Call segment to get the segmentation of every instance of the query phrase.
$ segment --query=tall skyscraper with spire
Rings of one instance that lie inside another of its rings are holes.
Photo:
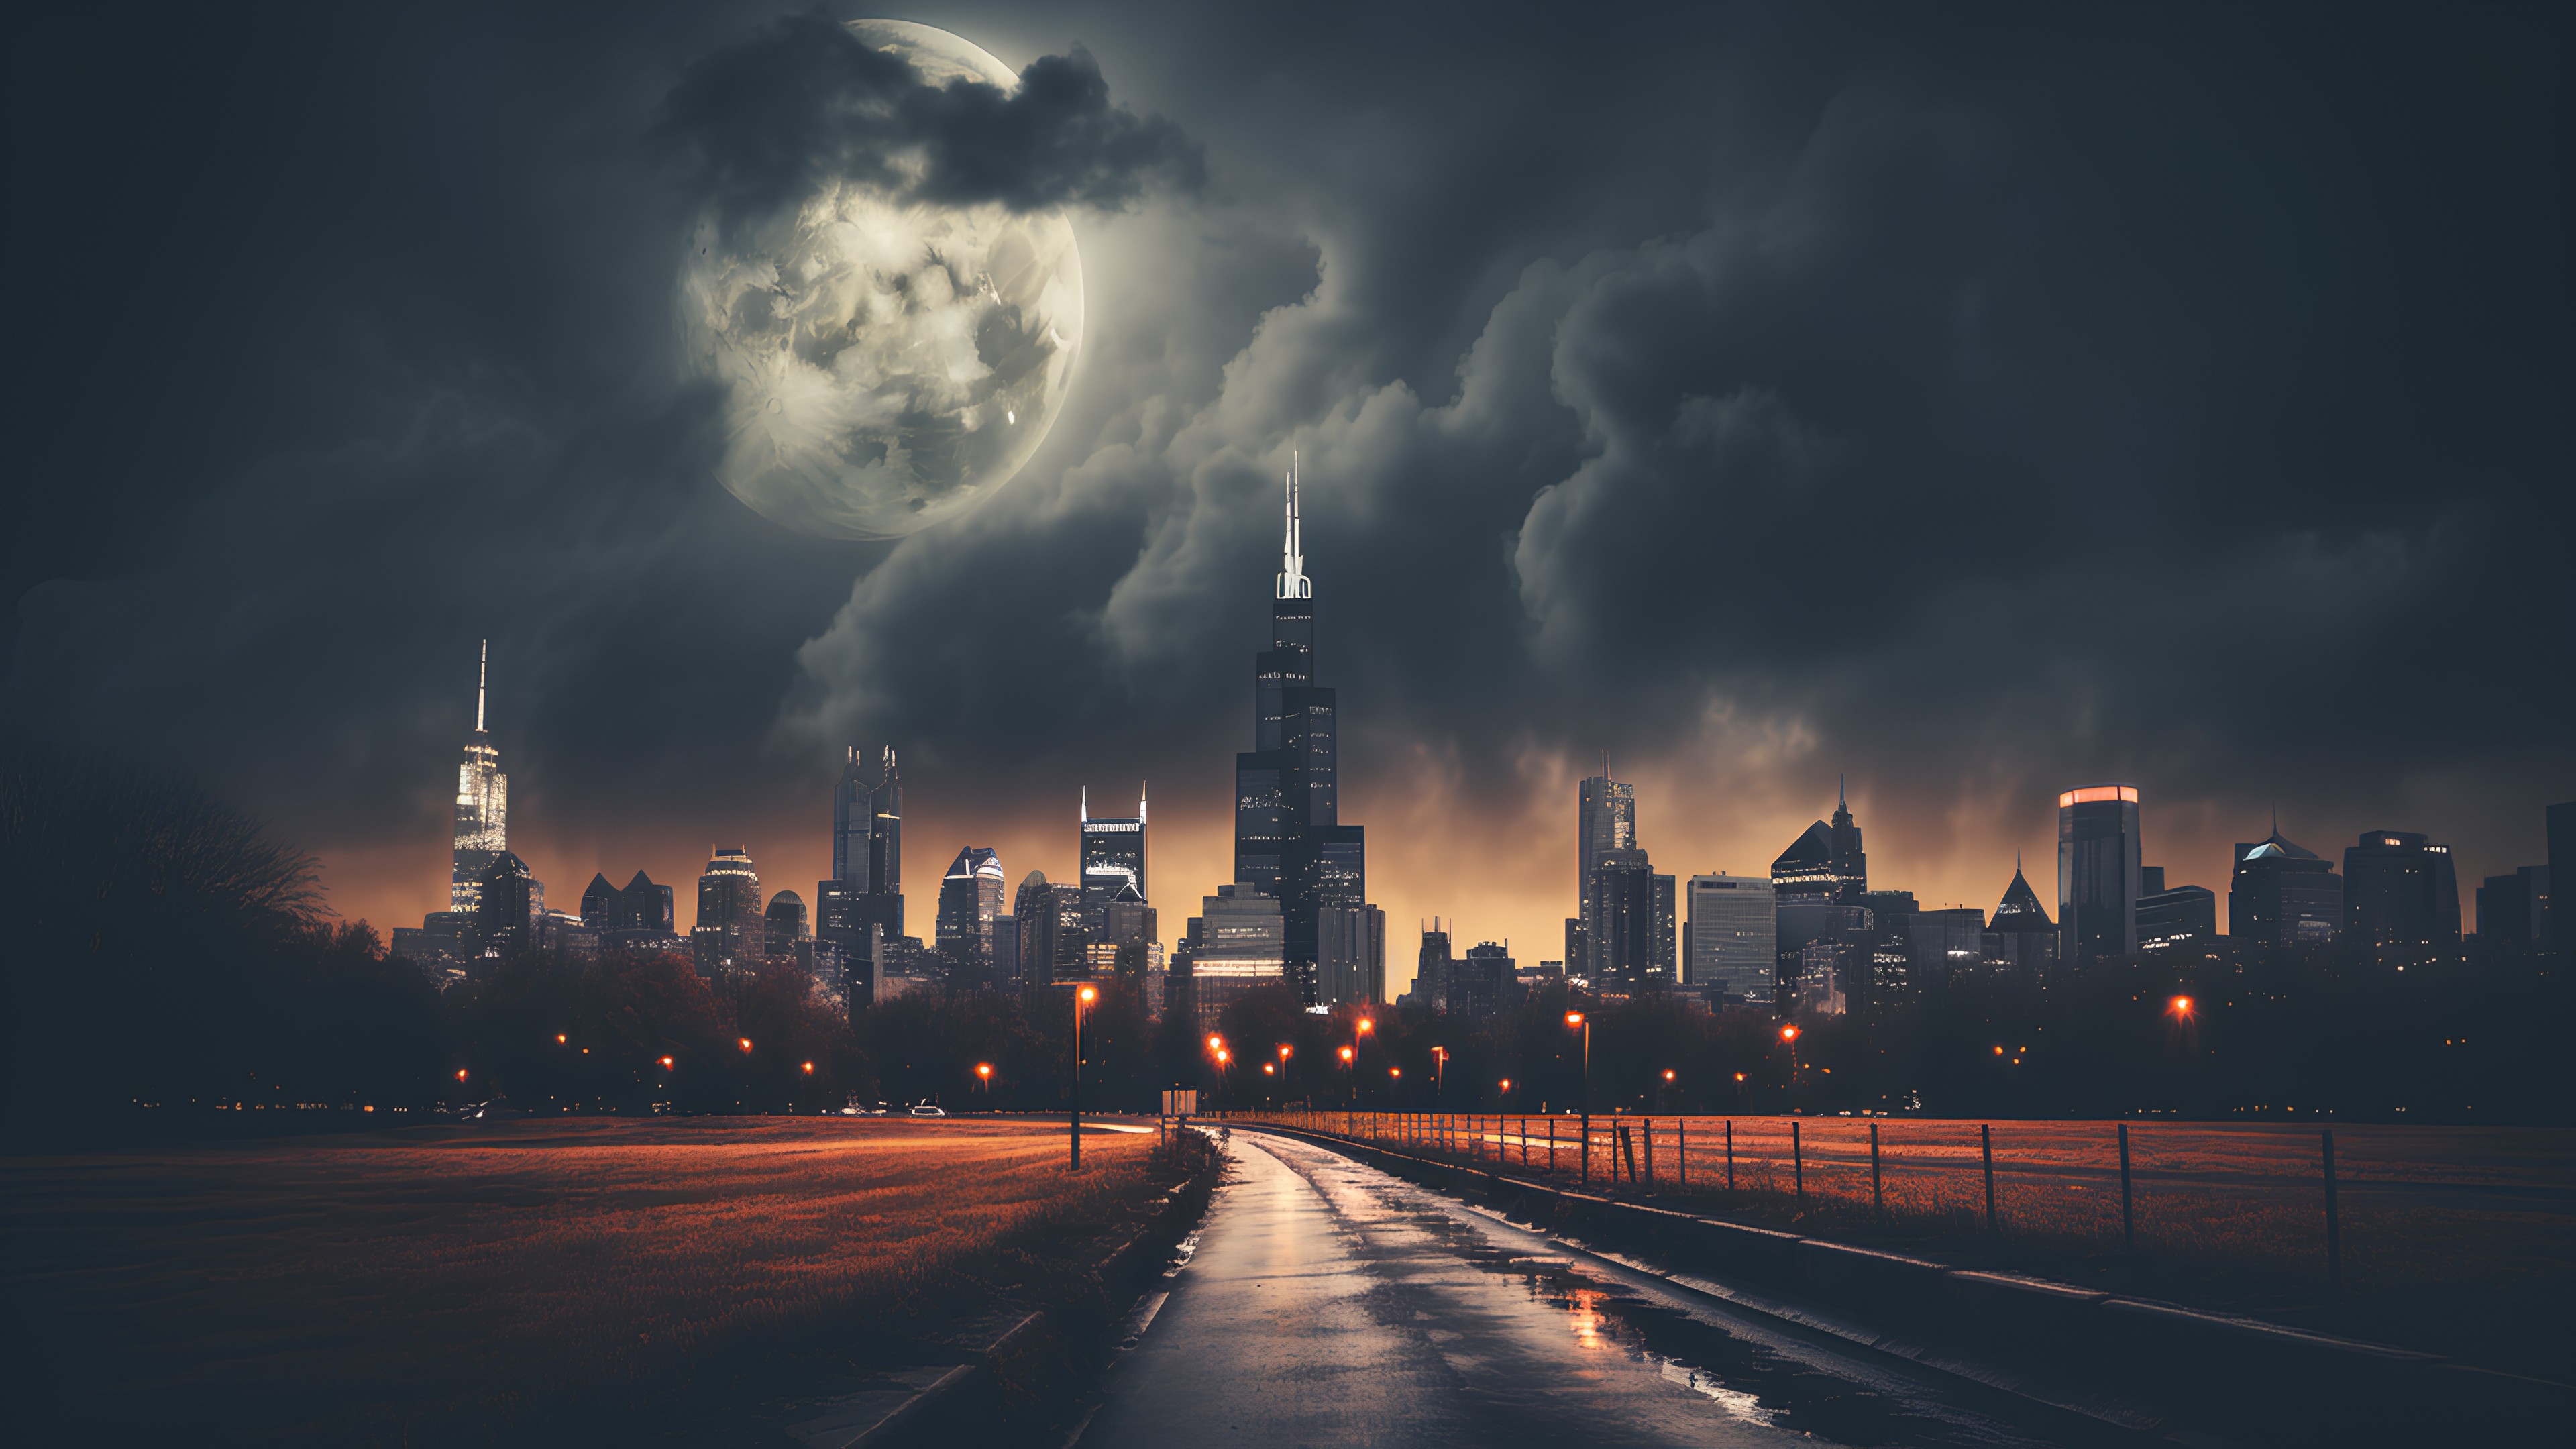
[[[850,987],[849,998],[854,1008],[866,1004],[872,990],[877,942],[896,941],[903,936],[903,898],[901,892],[901,783],[892,746],[883,748],[878,779],[872,784],[865,778],[861,749],[851,746],[833,794],[832,877],[818,883],[814,925],[816,940],[830,945],[840,958]]]
[[[464,748],[459,771],[454,821],[450,910],[473,913],[480,899],[483,877],[507,846],[507,776],[499,769],[498,756],[485,726],[488,673],[488,640],[483,643],[478,669],[476,725]]]
[[[1274,589],[1270,648],[1257,654],[1254,703],[1255,749],[1237,755],[1236,775],[1235,882],[1281,901],[1287,976],[1308,1005],[1318,1004],[1318,912],[1365,905],[1365,829],[1338,821],[1337,697],[1332,689],[1315,686],[1313,586],[1303,570],[1300,472],[1293,462],[1285,481],[1282,558]]]

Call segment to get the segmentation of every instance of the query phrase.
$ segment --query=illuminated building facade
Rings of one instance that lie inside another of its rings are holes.
[[[2329,861],[2285,838],[2276,827],[2264,841],[2235,843],[2228,903],[2228,933],[2239,943],[2271,948],[2321,946],[2337,939],[2342,929],[2344,884]]]
[[[2141,857],[2138,788],[2125,784],[2103,784],[2067,790],[2059,795],[2058,896],[2062,962],[2080,966],[2106,956],[2133,955],[2138,949],[2137,908],[2140,895]]]
[[[483,876],[498,856],[507,851],[507,776],[499,769],[498,756],[484,725],[489,643],[485,641],[478,665],[476,723],[460,762],[454,817],[450,910],[469,913],[475,911]]]
[[[2061,943],[2060,933],[2034,890],[2028,884],[2017,858],[2015,875],[2004,893],[1984,934],[1982,948],[1987,963],[2028,977],[2041,974],[2056,963]]]
[[[1605,754],[1602,774],[1582,781],[1578,788],[1578,913],[1569,932],[1568,968],[1578,975],[1598,979],[1605,971],[1609,945],[1596,918],[1597,874],[1605,853],[1637,847],[1636,804],[1633,784],[1611,779]]]
[[[1187,940],[1190,962],[1188,997],[1201,1028],[1216,1022],[1227,1005],[1262,987],[1280,985],[1287,981],[1284,925],[1278,900],[1239,883],[1219,886],[1217,894],[1203,898],[1202,915],[1190,919]]]
[[[1282,561],[1272,600],[1271,647],[1256,656],[1254,749],[1237,755],[1235,778],[1234,884],[1279,902],[1287,976],[1307,1005],[1319,1003],[1320,911],[1365,906],[1365,837],[1363,828],[1338,822],[1337,696],[1315,684],[1315,620],[1311,582],[1303,571],[1300,481],[1293,466],[1286,480]]]
[[[992,956],[991,937],[996,917],[1001,916],[1006,874],[996,851],[982,847],[962,848],[943,879],[934,927],[934,946],[967,981],[979,980],[989,970]]]
[[[1689,948],[1683,979],[1688,985],[1740,997],[1766,1007],[1774,1001],[1776,978],[1776,907],[1773,883],[1767,878],[1716,874],[1690,877],[1685,894]]]
[[[752,968],[766,955],[767,928],[759,879],[753,861],[743,847],[716,848],[698,882],[697,912],[691,938],[693,953],[701,971]]]

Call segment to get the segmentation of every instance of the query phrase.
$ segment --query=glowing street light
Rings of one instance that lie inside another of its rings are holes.
[[[1340,1059],[1347,1064],[1354,1060],[1355,1052],[1352,1047],[1344,1046],[1339,1049]]]
[[[659,1058],[659,1064],[666,1070],[671,1070],[674,1066],[674,1058],[669,1055],[665,1055]]]
[[[979,1062],[974,1070],[985,1093],[989,1098],[990,1084],[994,1071],[993,1065],[988,1062]]]
[[[1085,1008],[1097,1001],[1099,993],[1096,986],[1086,983],[1077,988],[1075,993],[1076,1003],[1072,1028],[1073,1059],[1069,1128],[1070,1132],[1069,1169],[1078,1171],[1080,1167],[1080,1094],[1082,1060],[1081,1035]]]
[[[2168,1002],[2167,1011],[2178,1020],[2187,1020],[2192,1017],[2195,1011],[2195,1003],[2193,998],[2186,994],[2177,994]]]
[[[753,1050],[753,1041],[747,1037],[738,1038],[738,1047],[742,1052],[748,1054]]]
[[[568,1039],[566,1034],[558,1033],[555,1037],[557,1044],[567,1044]]]
[[[456,1070],[455,1075],[455,1079],[461,1083],[467,1080],[468,1076],[468,1070],[461,1068]]]
[[[1222,1050],[1225,1044],[1221,1035],[1217,1034],[1210,1034],[1206,1041],[1207,1050],[1212,1053]]]
[[[814,1074],[816,1069],[815,1064],[811,1061],[806,1061],[801,1064],[802,1072],[806,1075],[810,1076]]]
[[[1582,1124],[1581,1181],[1588,1184],[1591,1139],[1589,1126],[1590,1106],[1589,1067],[1589,1043],[1591,1024],[1586,1014],[1579,1011],[1567,1011],[1565,1018],[1568,1029],[1579,1029],[1582,1034]]]

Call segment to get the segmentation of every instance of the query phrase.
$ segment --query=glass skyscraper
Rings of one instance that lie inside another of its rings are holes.
[[[2138,949],[2137,907],[2140,896],[2141,856],[2138,788],[2125,784],[2105,784],[2072,789],[2059,795],[2060,819],[2058,863],[2061,960],[2078,966],[2106,956],[2135,954]]]
[[[476,723],[462,754],[455,805],[450,910],[471,913],[480,899],[482,878],[497,858],[507,850],[507,776],[499,769],[497,753],[484,726],[488,659],[488,640],[484,645],[478,667]]]

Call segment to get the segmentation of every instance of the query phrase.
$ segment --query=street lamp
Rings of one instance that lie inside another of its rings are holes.
[[[1356,1076],[1356,1047],[1347,1045],[1338,1048],[1338,1055],[1347,1069],[1349,1088],[1346,1103],[1346,1136],[1355,1130]]]
[[[994,1072],[993,1066],[988,1062],[979,1062],[975,1068],[975,1072],[978,1077],[985,1094],[989,1098],[990,1083]]]
[[[2171,998],[2166,1010],[2178,1020],[2188,1020],[2193,1016],[2196,1006],[2193,998],[2186,994],[2179,994]]]
[[[1569,1011],[1564,1018],[1569,1029],[1579,1029],[1582,1033],[1582,1071],[1581,1124],[1583,1143],[1581,1155],[1581,1181],[1588,1185],[1589,1168],[1590,1130],[1589,1043],[1591,1024],[1587,1015],[1579,1011]]]
[[[1797,1059],[1795,1043],[1801,1033],[1799,1027],[1793,1022],[1782,1023],[1779,1032],[1780,1039],[1788,1049],[1790,1058],[1788,1079],[1789,1089],[1793,1097],[1797,1074]]]
[[[1435,1045],[1431,1050],[1435,1065],[1435,1110],[1441,1100],[1445,1089],[1445,1063],[1449,1055],[1448,1049],[1442,1046]]]
[[[1099,994],[1096,986],[1085,984],[1077,989],[1072,1031],[1073,1045],[1069,1169],[1078,1171],[1080,1167],[1080,1093],[1082,1056],[1081,1037],[1085,1009],[1097,1000]]]

